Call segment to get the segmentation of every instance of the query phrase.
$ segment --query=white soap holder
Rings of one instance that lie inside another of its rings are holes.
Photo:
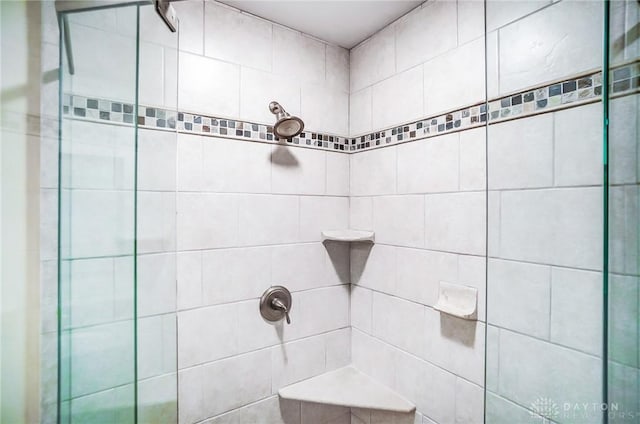
[[[441,281],[439,285],[439,293],[438,300],[434,308],[441,312],[467,320],[477,320],[477,289],[472,287],[449,283]]]

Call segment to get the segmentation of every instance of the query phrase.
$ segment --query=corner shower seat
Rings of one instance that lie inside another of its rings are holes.
[[[336,370],[325,373],[285,387],[279,390],[279,396],[284,399],[332,405],[403,413],[411,413],[415,411],[415,405],[402,397],[394,391],[351,366],[347,366]]]

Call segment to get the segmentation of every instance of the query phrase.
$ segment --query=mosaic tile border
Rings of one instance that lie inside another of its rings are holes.
[[[490,100],[488,104],[482,103],[403,125],[361,136],[351,140],[350,151],[359,151],[432,137],[484,125],[487,120],[489,124],[569,107],[579,103],[595,101],[602,96],[602,71],[582,75],[561,81]],[[610,71],[611,97],[640,90],[640,60],[614,68]]]
[[[133,113],[134,105],[130,103],[91,98],[70,94],[63,94],[63,115],[79,119],[98,121],[105,121],[133,126],[135,118],[139,127],[169,130],[177,130],[178,132],[221,137],[250,141],[256,141],[276,144],[281,141],[273,132],[273,127],[262,124],[188,113],[159,108],[140,105],[137,114]],[[306,131],[295,137],[283,140],[288,144],[320,149],[347,152],[350,139],[334,135]]]
[[[350,153],[427,138],[489,124],[556,110],[587,102],[596,101],[602,95],[602,72],[594,72],[490,100],[487,104],[480,103],[443,114],[353,138],[312,132],[304,132],[298,136],[284,140],[290,145]],[[133,103],[120,102],[66,94],[63,97],[63,114],[74,118],[133,125],[135,120],[140,127],[167,130],[176,130],[177,132],[270,143],[282,142],[274,135],[272,126],[262,124],[175,111],[140,105],[135,115]],[[640,91],[640,60],[616,67],[610,71],[611,95],[617,96]]]

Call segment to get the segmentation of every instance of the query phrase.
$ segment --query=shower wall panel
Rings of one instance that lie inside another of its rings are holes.
[[[349,216],[349,162],[347,154],[219,137],[180,133],[177,142],[176,218],[178,343],[180,422],[187,423],[210,419],[212,423],[265,421],[293,424],[349,420],[349,409],[279,401],[277,391],[282,387],[350,363],[349,278],[349,251],[346,245],[320,242],[321,230],[347,228]],[[348,51],[215,2],[187,1],[174,3],[181,20],[181,35],[178,103],[180,111],[272,125],[275,119],[267,107],[271,100],[279,101],[288,111],[303,118],[307,130],[346,135],[348,118]],[[259,314],[259,297],[270,285],[284,285],[292,291],[291,325],[266,323]]]
[[[376,243],[370,250],[354,245],[351,252],[352,292],[352,353],[354,365],[396,390],[417,405],[417,419],[427,423],[479,422],[483,421],[485,244],[485,128],[481,127],[388,146],[371,143],[373,150],[356,153],[350,156],[351,227],[376,231]],[[351,136],[357,136],[387,129],[387,136],[404,131],[403,124],[484,102],[484,67],[483,2],[427,2],[351,50]],[[433,308],[437,301],[440,281],[474,287],[478,290],[478,321],[466,321],[441,314]],[[409,131],[423,133],[414,124]]]

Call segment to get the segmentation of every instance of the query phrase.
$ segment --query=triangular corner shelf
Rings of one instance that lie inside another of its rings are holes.
[[[380,410],[401,413],[411,413],[415,411],[415,405],[410,402],[391,389],[351,366],[347,366],[336,370],[325,373],[285,387],[279,390],[279,396],[284,399],[366,409]]]
[[[374,243],[375,239],[375,235],[373,231],[345,229],[346,230],[325,230],[321,232],[322,241],[357,242]]]

